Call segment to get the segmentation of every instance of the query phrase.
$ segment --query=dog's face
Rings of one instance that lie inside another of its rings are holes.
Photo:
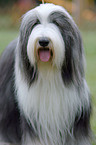
[[[51,65],[57,65],[55,66],[60,67],[62,64],[64,58],[65,46],[63,38],[60,32],[58,27],[53,23],[52,14],[47,10],[50,6],[45,7],[44,5],[36,9],[35,10],[35,19],[37,19],[34,25],[36,26],[32,29],[32,30],[31,34],[30,34],[27,46],[27,51],[28,57],[32,65],[39,62],[46,62],[46,64],[44,65],[46,65],[48,61],[49,63],[50,61]],[[42,12],[41,14],[41,10],[42,8]],[[49,14],[45,13],[48,12]]]
[[[31,10],[25,14],[21,25],[20,34],[20,52],[22,60],[22,63],[27,75],[28,78],[29,76],[29,80],[33,80],[36,75],[36,69],[42,66],[46,66],[54,68],[54,67],[61,71],[63,79],[65,83],[69,83],[76,80],[80,81],[83,74],[83,61],[82,48],[82,44],[79,32],[77,27],[70,15],[69,15],[65,9],[59,6],[56,6],[52,4],[43,4],[38,7],[34,8],[36,9]],[[34,72],[34,76],[32,76],[32,72]]]

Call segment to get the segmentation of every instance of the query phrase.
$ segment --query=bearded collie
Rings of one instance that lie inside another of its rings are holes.
[[[52,4],[41,4],[41,5],[27,12],[23,17],[18,38],[10,43],[3,53],[0,59],[0,138],[2,141],[9,142],[14,144],[23,145],[90,145],[90,125],[91,103],[91,99],[89,90],[85,79],[84,66],[84,53],[82,40],[78,28],[72,18],[69,14],[63,7]]]

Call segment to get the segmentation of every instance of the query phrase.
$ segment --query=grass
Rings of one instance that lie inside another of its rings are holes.
[[[88,31],[80,33],[82,34],[85,50],[85,54],[87,62],[86,73],[86,77],[90,90],[91,90],[93,107],[93,113],[91,121],[92,131],[93,129],[94,134],[96,134],[96,30],[95,32],[93,31],[86,32]],[[18,32],[15,30],[0,30],[0,53],[2,52],[4,48],[8,45],[9,42],[18,36]],[[95,143],[92,144],[95,145]]]
[[[8,45],[10,41],[14,40],[18,35],[18,32],[15,30],[8,30],[4,29],[6,30],[0,30],[0,53],[2,53],[2,52],[7,45]]]
[[[96,31],[92,32],[91,31],[89,32],[83,32],[82,34],[84,42],[85,52],[86,60],[87,60],[86,75],[87,82],[91,91],[92,97],[92,103],[93,111],[91,119],[91,126],[93,131],[95,135],[96,138]],[[96,145],[96,143],[93,143],[93,145]]]

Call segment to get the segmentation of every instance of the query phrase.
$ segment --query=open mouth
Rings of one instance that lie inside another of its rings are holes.
[[[51,49],[47,48],[39,48],[38,51],[37,55],[38,53],[38,59],[39,57],[40,61],[45,62],[47,62],[51,60],[53,56],[53,51]]]

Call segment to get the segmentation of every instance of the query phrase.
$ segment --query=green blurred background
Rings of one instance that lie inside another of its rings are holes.
[[[45,0],[45,2],[51,2],[55,4],[61,5],[66,8],[68,12],[72,15],[75,21],[80,29],[83,40],[85,50],[86,64],[87,64],[86,69],[86,76],[87,82],[91,91],[92,96],[92,100],[93,112],[91,118],[91,123],[92,129],[94,133],[94,138],[95,138],[96,134],[96,0]],[[0,0],[0,55],[4,49],[8,44],[8,43],[19,35],[19,28],[22,14],[23,14],[30,9],[33,8],[41,3],[41,1],[37,0]],[[92,145],[96,145],[96,138],[93,142]]]

